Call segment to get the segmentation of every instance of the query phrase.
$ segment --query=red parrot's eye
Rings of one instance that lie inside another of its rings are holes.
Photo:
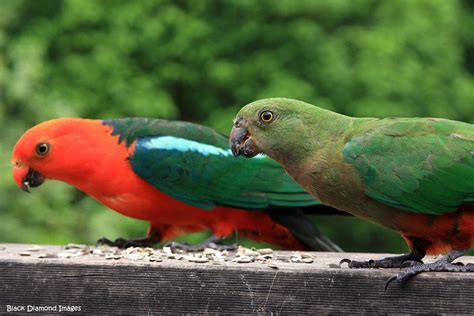
[[[44,156],[49,152],[50,148],[50,144],[48,143],[43,142],[38,144],[37,143],[36,150],[37,155],[42,156]]]

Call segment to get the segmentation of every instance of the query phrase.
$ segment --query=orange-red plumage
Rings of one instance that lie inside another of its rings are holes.
[[[426,240],[429,244],[425,248],[427,254],[436,255],[458,249],[470,249],[474,244],[474,205],[470,204],[464,204],[459,207],[457,212],[437,216],[422,214],[411,213],[405,212],[400,218],[400,223],[406,227],[410,227],[410,229],[401,230],[400,232],[412,250],[413,247],[412,242],[412,237]],[[412,223],[410,226],[402,223]]]

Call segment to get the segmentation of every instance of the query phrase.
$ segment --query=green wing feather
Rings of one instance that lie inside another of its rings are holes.
[[[365,185],[365,193],[372,198],[400,209],[408,211],[438,215],[455,211],[462,203],[474,203],[474,126],[470,124],[442,119],[401,118],[393,119],[370,120],[358,122],[350,140],[343,149],[343,155],[345,162],[353,165],[361,176]]]
[[[229,149],[227,138],[212,129],[192,123],[149,119],[130,118],[126,119],[104,121],[103,123],[114,126],[114,134],[120,135],[120,141],[125,141],[128,146],[135,141],[135,151],[130,160],[133,169],[136,173],[161,191],[183,202],[202,208],[213,208],[216,204],[249,209],[262,209],[274,206],[306,206],[319,204],[311,195],[307,193],[275,162],[269,158],[262,156],[251,159],[234,158]]]

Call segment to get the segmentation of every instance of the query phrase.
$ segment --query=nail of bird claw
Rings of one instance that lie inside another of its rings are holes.
[[[339,267],[341,268],[343,263],[347,263],[348,267],[350,267],[352,261],[349,259],[342,259],[339,263]]]
[[[385,286],[384,291],[386,291],[389,285],[392,281],[397,280],[397,276],[393,276],[389,278],[386,282]]]

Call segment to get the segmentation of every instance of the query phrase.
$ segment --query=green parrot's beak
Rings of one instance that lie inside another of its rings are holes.
[[[229,138],[229,144],[231,148],[232,152],[235,157],[242,156],[246,158],[251,158],[259,154],[260,152],[257,146],[252,137],[246,128],[242,126],[241,119],[237,119],[235,122]]]

